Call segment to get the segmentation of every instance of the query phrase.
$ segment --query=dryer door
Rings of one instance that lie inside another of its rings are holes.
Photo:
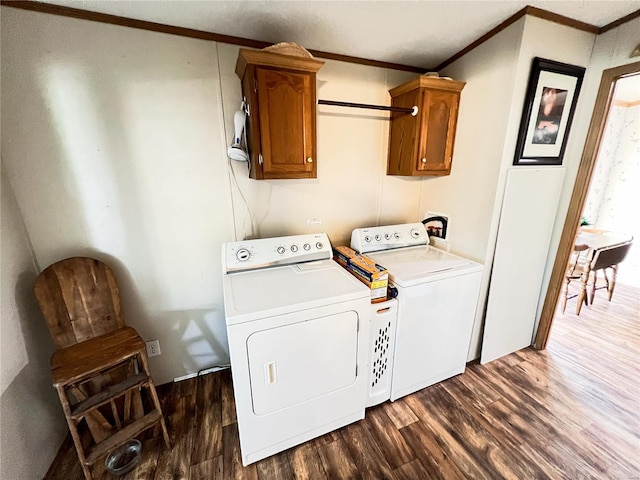
[[[341,313],[260,331],[251,334],[247,340],[247,346],[252,396],[253,410],[256,415],[263,415],[310,400],[346,387],[354,383],[356,378],[358,330],[358,315],[353,311]]]

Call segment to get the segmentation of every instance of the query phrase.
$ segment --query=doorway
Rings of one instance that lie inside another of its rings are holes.
[[[544,349],[547,344],[552,324],[565,275],[566,266],[573,251],[574,241],[581,219],[597,160],[602,144],[608,114],[613,104],[614,93],[620,80],[640,75],[640,61],[604,71],[602,77],[581,161],[574,186],[570,204],[561,238],[535,339],[533,345],[537,349]]]

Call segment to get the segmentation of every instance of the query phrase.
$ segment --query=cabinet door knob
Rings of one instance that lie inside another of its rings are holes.
[[[313,161],[312,157],[308,157],[306,160],[307,163],[312,163]]]
[[[422,163],[425,164],[427,163],[427,161],[426,157],[423,157],[421,160]]]

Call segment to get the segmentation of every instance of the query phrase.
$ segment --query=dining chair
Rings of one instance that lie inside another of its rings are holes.
[[[34,292],[57,349],[50,360],[53,385],[57,391],[86,480],[92,480],[91,466],[116,448],[151,427],[159,425],[167,448],[171,445],[157,394],[150,373],[145,343],[134,329],[125,325],[115,276],[107,265],[95,259],[83,257],[74,257],[56,263],[46,268],[35,281]]]
[[[593,304],[596,290],[606,288],[608,292],[608,299],[610,302],[615,288],[618,266],[626,257],[632,245],[633,240],[626,243],[606,248],[596,250],[589,268],[593,273],[593,279],[591,283],[591,295],[590,304]],[[605,281],[605,285],[597,287],[598,271],[602,271]],[[606,273],[610,269],[610,278]]]
[[[565,312],[568,299],[578,297],[576,308],[576,315],[579,315],[583,304],[588,304],[587,293],[587,284],[585,280],[588,276],[589,259],[588,257],[591,252],[587,244],[579,244],[575,245],[565,273],[565,280],[562,291],[561,302],[561,312]],[[577,294],[569,295],[569,284],[575,280],[581,280],[580,285],[580,289]]]

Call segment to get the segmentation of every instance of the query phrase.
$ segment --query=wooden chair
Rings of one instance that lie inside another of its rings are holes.
[[[630,242],[602,249],[596,250],[593,259],[590,264],[590,269],[593,273],[593,280],[591,284],[591,296],[590,305],[594,302],[596,289],[607,288],[609,301],[611,301],[616,282],[618,264],[624,260],[633,242]],[[605,285],[600,287],[596,287],[598,272],[602,270],[605,281]],[[611,279],[607,274],[607,270],[611,270]]]
[[[589,268],[589,261],[588,256],[591,252],[588,245],[575,245],[573,253],[566,270],[565,281],[562,291],[561,302],[561,309],[564,314],[568,299],[578,297],[576,308],[576,315],[579,315],[583,304],[588,304],[586,283],[585,279],[588,278]],[[579,294],[569,295],[569,285],[574,280],[581,280],[580,289]]]
[[[115,448],[149,428],[159,424],[166,446],[170,447],[169,437],[156,391],[150,375],[145,343],[134,329],[125,325],[116,280],[110,268],[98,260],[81,257],[74,257],[56,263],[43,270],[34,283],[34,292],[57,348],[51,358],[52,380],[57,390],[84,474],[88,480],[92,479],[91,466]]]

